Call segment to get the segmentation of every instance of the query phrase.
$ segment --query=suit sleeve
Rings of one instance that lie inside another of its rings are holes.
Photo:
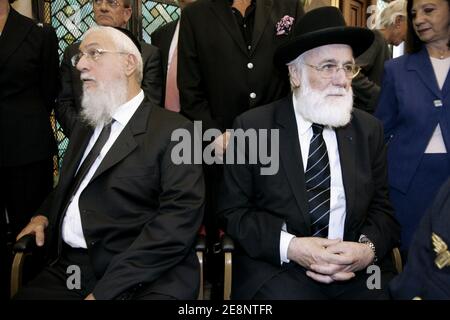
[[[65,51],[63,57],[61,64],[60,70],[61,80],[61,87],[60,91],[58,95],[58,100],[56,112],[57,119],[62,127],[64,132],[66,136],[70,136],[74,125],[76,124],[77,113],[75,105],[73,88],[72,75],[72,65],[70,60],[72,53],[75,54],[69,45]]]
[[[47,109],[49,114],[56,109],[56,99],[59,88],[59,65],[58,44],[58,40],[54,30],[51,26],[45,25],[43,26],[44,38],[41,59],[41,92],[43,92]]]
[[[189,7],[183,13],[180,23],[178,51],[178,57],[177,82],[180,94],[181,113],[192,120],[201,120],[204,130],[211,128],[217,128],[222,129],[217,121],[213,120],[209,103],[204,89],[206,85],[202,76],[201,63],[196,44],[196,35],[191,20]]]
[[[192,253],[193,245],[203,217],[204,193],[204,182],[201,164],[184,164],[176,165],[171,159],[171,155],[175,142],[171,142],[162,156],[160,168],[161,172],[160,182],[161,192],[159,198],[159,214],[145,226],[136,239],[128,249],[114,257],[104,275],[98,282],[93,291],[94,296],[98,299],[111,299],[128,290],[143,283],[150,283],[154,281],[167,271],[181,262],[188,254]],[[190,122],[180,127],[188,130],[193,138],[193,126]]]
[[[352,82],[352,86],[354,93],[359,99],[363,105],[358,106],[360,109],[370,113],[374,113],[376,106],[376,102],[380,93],[380,87],[376,83],[372,81],[361,71],[357,76]]]
[[[354,78],[352,82],[352,86],[354,93],[358,98],[362,104],[357,107],[367,112],[372,113],[374,112],[376,107],[376,103],[380,93],[380,86],[376,83],[368,78],[365,73],[373,68],[375,63],[376,58],[380,51],[379,43],[375,37],[373,44],[362,54],[356,59],[356,64],[362,68],[360,73]]]
[[[384,132],[386,140],[389,141],[391,137],[395,130],[396,123],[398,114],[398,102],[396,94],[397,91],[395,83],[393,65],[389,62],[385,64],[383,79],[380,96],[378,101],[378,105],[376,109],[375,116],[382,121],[384,128]]]
[[[224,176],[218,200],[219,211],[219,215],[222,225],[226,231],[237,243],[244,251],[247,255],[254,259],[261,259],[278,266],[280,265],[280,234],[284,221],[273,213],[262,209],[256,206],[253,199],[257,193],[256,187],[255,176],[260,174],[260,166],[249,164],[247,148],[243,149],[238,147],[234,149],[235,159],[239,155],[244,155],[245,159],[245,164],[224,164]],[[244,128],[238,117],[235,121],[234,128]],[[226,152],[230,152],[229,148]]]
[[[381,260],[395,247],[399,245],[400,235],[400,227],[394,216],[394,211],[389,199],[386,153],[386,146],[384,142],[382,125],[377,122],[376,128],[369,142],[370,146],[375,146],[371,148],[372,170],[372,176],[374,188],[374,192],[369,206],[367,211],[367,215],[364,224],[361,229],[360,234],[366,235],[374,244],[376,248],[378,258]]]
[[[149,50],[149,56],[145,59],[143,69],[143,78],[141,86],[147,98],[154,104],[158,106],[162,106],[162,97],[163,87],[162,72],[161,57],[160,50],[154,46],[148,47],[142,50]]]

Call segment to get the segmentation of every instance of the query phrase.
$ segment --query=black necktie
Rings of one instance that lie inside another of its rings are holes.
[[[328,235],[328,230],[330,207],[330,171],[329,160],[326,145],[322,135],[323,127],[322,125],[314,124],[312,125],[313,135],[311,139],[305,175],[309,213],[311,216],[311,227],[312,235],[326,238]]]
[[[112,123],[115,121],[113,120],[104,126],[101,132],[94,145],[88,154],[79,168],[73,181],[71,191],[69,195],[71,199],[73,195],[76,192],[84,178],[95,161],[103,148],[110,135]]]

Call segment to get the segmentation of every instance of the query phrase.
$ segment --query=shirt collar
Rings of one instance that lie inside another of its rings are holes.
[[[139,93],[137,95],[127,102],[119,107],[118,108],[114,114],[112,118],[123,126],[125,126],[133,115],[137,109],[144,99],[144,94],[142,88]]]

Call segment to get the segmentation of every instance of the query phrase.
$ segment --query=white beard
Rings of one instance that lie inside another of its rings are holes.
[[[329,87],[322,91],[313,89],[310,86],[309,81],[304,81],[301,87],[295,90],[294,91],[294,98],[296,100],[299,107],[297,111],[302,115],[305,120],[315,123],[335,128],[344,126],[350,122],[353,108],[353,93],[351,88],[347,91],[343,88]],[[344,96],[326,96],[330,94],[341,94]]]
[[[112,118],[117,109],[127,101],[128,92],[127,85],[127,80],[125,76],[123,76],[113,81],[103,82],[98,82],[98,87],[93,90],[87,90],[83,87],[82,105],[81,116],[91,127],[102,126],[112,121]]]

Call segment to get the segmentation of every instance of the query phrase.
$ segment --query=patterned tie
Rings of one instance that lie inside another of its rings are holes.
[[[180,110],[180,102],[179,91],[177,85],[177,54],[178,50],[176,46],[171,58],[169,67],[167,73],[166,85],[165,102],[165,108],[172,111],[179,112]]]
[[[328,234],[328,230],[330,207],[330,171],[329,160],[326,145],[322,135],[323,127],[322,125],[314,124],[312,125],[313,135],[311,139],[305,175],[309,212],[311,216],[311,229],[313,237],[314,236],[327,238]]]

